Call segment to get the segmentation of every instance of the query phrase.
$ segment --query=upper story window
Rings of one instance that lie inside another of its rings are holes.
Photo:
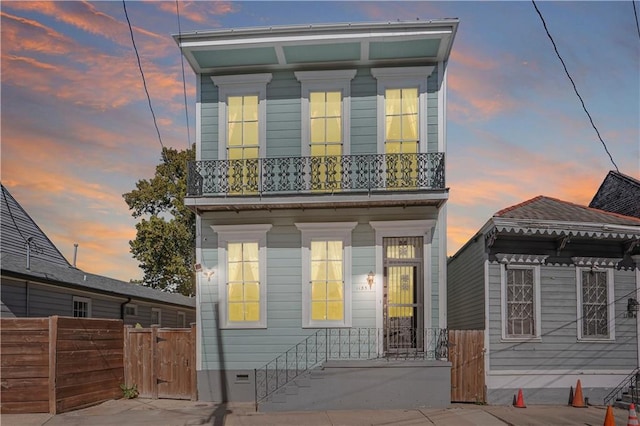
[[[137,316],[138,314],[138,306],[134,304],[129,304],[131,303],[124,305],[124,315],[127,316]]]
[[[571,259],[576,266],[577,319],[577,328],[578,340],[615,340],[615,315],[614,292],[614,267],[622,259],[575,257]]]
[[[220,327],[225,328],[266,328],[267,324],[266,302],[267,290],[266,263],[266,234],[271,227],[271,224],[254,224],[250,225],[225,225],[211,226],[218,235],[218,255],[219,267],[217,276],[219,285],[218,291],[220,304]]]
[[[266,87],[272,77],[271,73],[222,76],[212,76],[213,83],[219,87],[218,116],[218,151],[220,159],[230,160],[228,174],[229,193],[238,194],[251,194],[257,192],[259,181],[258,158],[266,156]]]
[[[160,308],[151,308],[151,325],[155,325],[160,326],[162,325],[162,312]]]
[[[427,100],[427,79],[436,67],[428,66],[427,67],[375,68],[371,70],[372,76],[377,79],[378,140],[377,152],[391,154],[406,153],[427,152],[427,128],[426,124]]]
[[[501,264],[501,292],[502,338],[506,340],[515,339],[540,339],[541,335],[540,277],[540,268],[548,256],[544,255],[531,255],[497,254],[496,257]]]

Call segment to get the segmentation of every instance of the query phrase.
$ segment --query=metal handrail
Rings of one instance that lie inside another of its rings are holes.
[[[383,329],[369,328],[348,328],[320,329],[263,366],[254,370],[256,411],[259,403],[303,374],[329,360],[367,360],[380,358],[393,359],[446,359],[448,355],[448,334],[446,329],[433,328],[427,329],[417,329],[409,327],[388,327]]]
[[[626,389],[630,391],[632,402],[637,405],[640,399],[638,387],[640,380],[640,367],[636,367],[627,377],[621,381],[619,385],[610,392],[604,397],[604,405],[609,405],[612,400],[620,400]]]
[[[332,156],[267,157],[254,159],[190,161],[188,165],[187,190],[187,197],[211,196],[215,197],[281,195],[285,194],[358,193],[366,193],[378,190],[424,190],[445,189],[445,181],[444,152],[432,152],[431,153],[395,154],[364,154]]]

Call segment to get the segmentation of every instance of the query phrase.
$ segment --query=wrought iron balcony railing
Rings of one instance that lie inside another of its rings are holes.
[[[445,189],[444,153],[432,153],[402,154],[377,154],[312,157],[282,157],[236,160],[208,160],[189,162],[187,196],[191,197],[208,196],[220,197],[249,195],[312,194],[343,192],[367,192],[385,190],[434,190]]]
[[[327,361],[334,360],[369,360],[383,358],[389,359],[430,360],[446,360],[448,356],[448,333],[446,329],[434,328],[388,327],[384,329],[368,328],[334,329],[320,329],[262,367],[255,370],[255,396],[256,408],[259,403],[303,374]]]

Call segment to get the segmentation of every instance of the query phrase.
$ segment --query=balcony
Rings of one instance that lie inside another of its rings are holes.
[[[185,204],[199,207],[216,205],[228,207],[242,202],[255,204],[257,197],[263,201],[269,197],[273,198],[294,197],[303,204],[312,200],[327,202],[327,195],[332,195],[343,202],[348,200],[358,203],[358,199],[371,202],[373,197],[380,200],[401,199],[405,202],[417,199],[434,198],[441,202],[446,199],[444,161],[444,153],[432,153],[402,154],[374,154],[316,157],[282,157],[236,160],[206,160],[190,162],[188,166],[187,199]]]

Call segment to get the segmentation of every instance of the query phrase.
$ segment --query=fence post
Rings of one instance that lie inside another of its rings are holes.
[[[190,352],[191,378],[191,401],[197,401],[198,397],[197,384],[197,366],[196,364],[198,355],[196,354],[197,346],[197,327],[196,323],[191,323],[190,336]]]
[[[124,330],[123,353],[124,375],[124,382],[127,387],[132,386],[132,374],[131,370],[130,341],[130,329],[133,327],[130,325],[124,325]]]
[[[53,415],[57,414],[57,390],[56,386],[57,364],[57,345],[58,323],[58,316],[50,316],[49,319],[49,390],[49,413]]]
[[[150,369],[152,373],[152,399],[158,399],[158,389],[159,367],[159,363],[157,359],[158,355],[157,346],[157,337],[158,325],[151,325],[151,364]]]

